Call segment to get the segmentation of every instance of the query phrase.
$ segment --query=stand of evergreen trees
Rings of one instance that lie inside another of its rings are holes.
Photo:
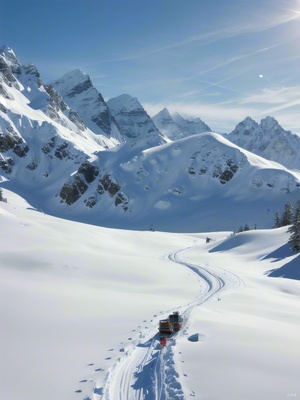
[[[298,200],[295,212],[293,212],[293,208],[290,202],[286,203],[281,218],[278,211],[276,212],[275,217],[275,221],[274,228],[276,228],[290,225],[288,231],[290,234],[289,242],[291,249],[295,252],[300,252],[300,200]]]
[[[290,233],[290,237],[289,242],[291,246],[291,249],[295,252],[300,252],[300,200],[298,200],[296,210],[293,219],[292,224],[289,228],[288,232]]]

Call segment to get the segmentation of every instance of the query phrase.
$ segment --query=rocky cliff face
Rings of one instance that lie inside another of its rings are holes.
[[[53,86],[72,110],[76,111],[81,117],[86,126],[92,130],[96,134],[104,135],[109,138],[113,137],[120,141],[120,137],[117,131],[109,109],[101,94],[93,85],[89,76],[81,71],[77,69],[66,74],[52,83]]]
[[[300,170],[300,137],[291,133],[290,131],[285,131],[273,117],[269,116],[262,120],[260,124],[257,123],[249,117],[237,125],[237,127],[226,137],[231,141],[241,147],[265,158],[279,163],[288,168]]]
[[[62,98],[51,85],[44,85],[38,70],[34,65],[21,65],[11,48],[4,46],[0,51],[0,100],[0,173],[5,179],[21,183],[37,181],[43,187],[67,179],[62,175],[75,169],[95,151],[100,151],[108,147],[112,147],[116,144],[111,142],[104,136],[96,135],[85,126],[80,116],[66,104]]]
[[[132,147],[155,147],[166,142],[150,117],[136,98],[126,94],[123,95],[110,99],[107,104],[117,124],[119,130],[125,141]]]

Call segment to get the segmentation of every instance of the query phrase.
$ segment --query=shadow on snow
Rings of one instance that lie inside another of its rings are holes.
[[[268,276],[273,277],[282,277],[290,279],[299,280],[300,280],[300,254],[294,258],[289,262],[283,266],[277,269],[272,270],[267,272]]]

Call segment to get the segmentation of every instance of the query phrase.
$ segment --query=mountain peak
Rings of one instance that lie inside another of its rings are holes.
[[[8,61],[10,65],[20,65],[19,61],[16,56],[14,52],[11,48],[6,45],[5,45],[0,48],[0,54]]]
[[[156,121],[158,125],[161,125],[161,121],[164,121],[165,124],[173,124],[174,122],[170,113],[168,109],[167,108],[163,108],[162,110],[155,115],[152,119],[153,119],[156,124]]]
[[[247,116],[244,120],[240,122],[230,134],[229,136],[230,140],[236,144],[241,147],[245,147],[247,144],[251,139],[252,138],[255,131],[259,126],[257,122],[252,119],[251,117]]]
[[[69,79],[76,80],[84,80],[89,79],[89,76],[82,71],[83,70],[78,69],[74,69],[64,74],[60,79],[61,80],[65,80]]]
[[[118,125],[118,127],[125,141],[129,143],[133,147],[138,145],[140,147],[151,147],[156,146],[165,142],[163,138],[150,117],[140,103],[138,99],[127,94],[123,94],[107,101],[107,104],[110,111]]]
[[[59,79],[55,80],[52,84],[56,91],[61,95],[65,102],[72,109],[78,113],[87,127],[97,134],[102,134],[110,138],[113,134],[111,117],[107,106],[101,94],[93,85],[89,75],[86,74],[79,69],[75,69],[65,74]]]
[[[165,118],[171,118],[171,114],[169,110],[166,107],[164,108],[157,114],[155,115],[157,116],[159,115],[160,117]]]
[[[259,125],[249,117],[245,119],[237,125],[233,132],[228,135],[228,139],[237,145],[269,160],[275,161],[291,169],[295,168],[300,170],[299,158],[296,157],[300,150],[300,138],[289,131],[285,131],[274,117],[266,116]]]
[[[92,87],[92,83],[89,76],[83,72],[79,69],[75,69],[65,74],[59,79],[55,80],[52,84],[62,96],[70,98],[83,92],[87,90]]]
[[[0,52],[0,56],[2,60],[1,63],[2,70],[4,67],[5,71],[8,67],[10,69],[12,73],[20,73],[20,69],[21,65],[13,50],[9,47],[5,45],[1,47]]]
[[[248,116],[242,121],[249,123],[254,123],[255,125],[256,121],[254,120],[249,116]]]
[[[107,101],[107,103],[110,109],[116,114],[120,113],[122,110],[126,110],[128,112],[135,110],[144,110],[142,106],[136,97],[132,97],[131,95],[127,94],[123,94],[111,99]]]
[[[249,116],[247,116],[244,120],[239,123],[235,129],[239,126],[246,126],[257,127],[258,125],[258,123]]]
[[[267,116],[267,117],[261,120],[260,126],[264,131],[268,130],[272,130],[276,132],[273,133],[277,133],[277,134],[285,130],[283,130],[283,129],[275,118],[270,116]]]
[[[176,140],[179,139],[196,134],[204,132],[211,131],[211,129],[199,118],[184,118],[177,112],[171,114],[167,108],[165,108],[153,117],[153,120],[160,131],[167,137],[172,140]]]

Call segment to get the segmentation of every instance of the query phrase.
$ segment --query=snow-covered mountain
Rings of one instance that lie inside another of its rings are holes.
[[[211,131],[211,130],[200,118],[186,119],[182,117],[179,113],[175,113],[171,115],[168,109],[166,107],[152,118],[155,124],[160,131],[164,135],[171,140],[175,140],[179,139],[199,133]]]
[[[245,223],[265,227],[273,225],[275,209],[288,198],[293,202],[300,196],[300,174],[285,169],[280,165],[263,159],[236,146],[218,134],[204,133],[146,150],[126,154],[122,148],[95,155],[94,166],[99,173],[87,187],[83,195],[78,197],[78,184],[84,177],[80,171],[70,177],[64,186],[60,195],[64,199],[66,213],[76,220],[85,213],[88,221],[108,226],[117,226],[144,229],[151,225],[160,230],[189,231],[219,229],[234,229]],[[84,212],[84,205],[91,209]]]
[[[107,104],[116,122],[120,132],[126,143],[133,147],[137,146],[147,148],[157,146],[165,143],[165,140],[154,124],[152,120],[137,99],[127,94],[123,94],[115,98],[108,100]]]
[[[67,104],[81,116],[86,126],[90,128],[94,133],[107,136],[109,138],[113,137],[119,141],[123,141],[122,140],[113,120],[109,109],[101,94],[93,85],[89,76],[78,69],[68,72],[59,79],[55,80],[52,84],[55,89],[62,97]]]
[[[100,151],[110,147],[114,147],[118,142],[113,139],[109,139],[103,135],[97,135],[85,126],[78,114],[67,105],[51,85],[44,85],[37,69],[34,65],[28,65],[22,66],[11,49],[5,46],[0,50],[0,91],[1,95],[0,112],[0,161],[1,175],[12,184],[17,181],[29,193],[32,188],[40,186],[41,191],[51,191],[64,182],[65,178],[64,174],[71,174],[82,163],[96,151]],[[34,194],[33,188],[33,196],[37,195],[38,191]]]
[[[105,103],[98,97],[100,104],[98,110],[103,109],[121,140],[93,131],[87,127],[85,119],[97,109],[96,94],[88,77],[80,72],[69,75],[71,84],[67,88],[66,79],[59,94],[52,85],[44,85],[37,69],[32,65],[22,67],[11,49],[4,47],[0,54],[1,69],[0,78],[1,105],[0,110],[0,175],[4,185],[29,200],[36,208],[57,216],[107,226],[127,228],[148,229],[151,224],[158,230],[187,231],[236,229],[245,224],[268,227],[273,224],[275,211],[282,208],[287,199],[294,203],[300,196],[300,175],[285,168],[242,149],[220,135],[209,132],[190,135],[185,138],[167,143],[137,99],[127,95],[122,95]],[[84,96],[91,94],[93,112],[80,113],[82,107],[88,109],[89,103]],[[61,95],[72,100],[72,106],[78,105],[77,112],[65,102]]]
[[[260,124],[259,124],[249,117],[239,123],[236,127],[227,137],[230,141],[248,150],[269,160],[275,161],[291,169],[296,169],[300,170],[300,137],[294,134],[289,131],[285,131],[273,117],[268,116],[264,119],[262,119]]]

